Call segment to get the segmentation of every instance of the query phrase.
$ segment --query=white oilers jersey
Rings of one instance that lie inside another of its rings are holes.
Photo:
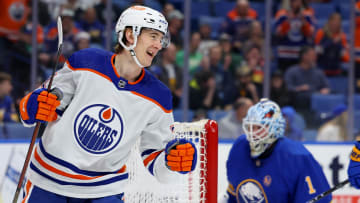
[[[30,164],[29,177],[31,182],[44,189],[62,195],[80,198],[91,198],[102,197],[122,193],[127,182],[128,175],[125,164],[128,156],[137,139],[141,136],[140,150],[145,165],[152,174],[160,179],[174,172],[166,169],[163,149],[172,138],[170,126],[173,122],[171,98],[171,93],[166,87],[143,68],[140,78],[134,82],[129,82],[117,74],[113,62],[115,54],[97,49],[84,49],[73,54],[54,78],[53,85],[61,90],[64,96],[58,109],[59,118],[55,121],[48,124],[43,136],[36,147]]]

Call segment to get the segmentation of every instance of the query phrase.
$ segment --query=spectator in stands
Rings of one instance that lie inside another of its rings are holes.
[[[15,107],[14,102],[10,94],[11,94],[12,88],[13,88],[11,82],[12,82],[12,78],[9,74],[2,72],[0,72],[0,121],[1,123],[6,122],[16,122],[20,121],[17,115]]]
[[[91,38],[90,39],[91,44],[100,47],[104,46],[105,42],[104,33],[104,26],[98,19],[95,8],[94,7],[90,7],[85,10],[81,19],[78,23],[78,27],[82,30],[83,30],[89,33]]]
[[[233,49],[231,37],[230,35],[226,33],[222,33],[219,38],[219,44],[222,48],[223,53],[222,54],[222,64],[223,64],[225,69],[228,69],[231,74],[234,75],[235,75],[236,71],[236,69],[242,62],[243,58],[241,54],[237,52],[236,53]]]
[[[75,41],[76,51],[87,48],[91,47],[90,46],[90,34],[84,31],[80,31],[82,32],[77,33],[75,37]]]
[[[204,55],[208,55],[211,47],[218,45],[218,40],[214,40],[216,39],[212,36],[212,31],[211,29],[210,22],[206,22],[208,21],[204,19],[200,19],[199,22],[199,32],[201,37],[201,41],[199,45],[198,51],[202,54]]]
[[[10,51],[11,55],[7,59],[9,66],[5,72],[9,73],[12,77],[14,87],[14,91],[12,95],[15,99],[23,97],[23,92],[29,87],[30,81],[30,73],[31,55],[33,50],[32,41],[32,33],[33,29],[32,18],[32,14],[31,3],[28,3],[29,11],[25,25],[23,25],[19,31],[13,33],[12,36],[13,37],[12,46],[10,49],[5,49],[0,52]],[[42,47],[44,40],[44,33],[43,28],[41,24],[37,24],[36,28],[37,32],[36,38],[38,51]]]
[[[244,97],[241,97],[236,100],[232,106],[232,111],[228,112],[226,116],[219,121],[219,138],[224,139],[235,139],[239,136],[243,134],[244,134],[244,132],[242,128],[242,122],[246,115],[248,110],[253,104],[252,100],[249,99]]]
[[[289,138],[293,140],[299,141],[303,141],[303,137],[302,130],[296,126],[295,120],[296,112],[294,108],[290,106],[286,106],[282,108],[281,107],[282,114],[286,121],[286,125],[284,135]]]
[[[191,36],[190,46],[189,61],[189,74],[193,77],[198,68],[198,67],[200,64],[203,56],[198,50],[201,41],[201,37],[199,33],[200,32],[193,32]],[[181,50],[177,52],[176,57],[176,63],[179,67],[183,68],[184,66],[184,50]],[[177,44],[175,43],[174,43],[175,45]]]
[[[75,50],[75,37],[79,30],[75,25],[74,20],[74,11],[69,9],[63,9],[61,14],[62,18],[63,32],[63,43],[62,54],[60,58],[60,62],[65,62],[66,58],[68,58]],[[53,67],[55,63],[58,43],[58,34],[56,22],[52,22],[47,29],[48,30],[45,34],[45,39],[44,48],[43,52],[39,54],[39,59],[42,64],[48,67]]]
[[[227,68],[221,63],[222,50],[221,46],[217,45],[210,48],[209,57],[209,69],[214,73],[216,82],[216,87],[221,95],[225,87],[231,80],[231,74]]]
[[[183,45],[183,40],[181,36],[181,31],[183,26],[183,22],[184,16],[179,10],[173,10],[166,16],[169,24],[168,30],[169,30],[171,38],[171,41],[178,47],[182,47]]]
[[[316,34],[315,41],[316,46],[316,50],[318,54],[318,63],[319,67],[323,69],[326,76],[338,76],[342,74],[341,62],[348,62],[349,60],[348,46],[347,42],[346,35],[341,28],[341,15],[338,13],[334,13],[329,17],[328,21],[323,28],[319,29]]]
[[[286,87],[283,74],[280,70],[277,70],[273,73],[272,73],[270,85],[270,98],[271,100],[276,102],[281,107],[289,105],[290,103],[289,93]]]
[[[356,92],[360,92],[360,50],[360,28],[360,1],[357,1],[355,7],[356,18],[355,21],[355,38],[354,36],[355,44],[355,64],[355,68],[356,86]]]
[[[9,71],[10,67],[9,60],[10,56],[10,52],[12,48],[14,43],[18,38],[18,34],[23,26],[25,25],[29,11],[28,4],[27,6],[26,0],[19,0],[21,1],[13,0],[6,1],[0,1],[0,14],[1,12],[0,22],[0,71]]]
[[[335,142],[346,141],[348,140],[347,120],[348,120],[347,106],[343,104],[339,104],[341,105],[336,106],[332,112],[327,122],[326,122],[319,128],[318,133],[316,139],[318,141],[331,141]]]
[[[290,9],[281,9],[276,13],[275,26],[275,31],[277,50],[278,64],[278,68],[284,72],[285,72],[287,68],[297,63],[299,58],[299,52],[302,46],[308,45],[313,41],[312,37],[314,33],[314,18],[313,13],[308,9],[303,9],[302,0],[290,0]]]
[[[241,97],[245,97],[250,99],[255,103],[259,100],[259,96],[256,85],[253,83],[252,78],[252,70],[247,66],[243,66],[239,68],[238,68],[236,72],[236,77],[232,83],[228,86],[226,88],[224,91],[224,105],[227,105],[234,102],[237,98]]]
[[[52,5],[49,7],[49,11],[52,16],[52,20],[54,20],[63,13],[63,10],[71,10],[74,12],[73,19],[75,21],[79,21],[83,12],[87,7],[92,6],[92,1],[82,0],[68,0],[64,1],[64,4],[58,4]]]
[[[168,48],[167,48],[161,53],[162,55],[160,62],[158,65],[154,65],[150,67],[150,71],[171,90],[173,97],[173,108],[179,108],[179,105],[182,92],[182,69],[178,66],[175,64],[176,54],[176,46],[172,43],[171,43]]]
[[[313,93],[328,94],[330,91],[327,79],[324,73],[316,65],[317,57],[314,47],[306,46],[301,49],[300,54],[300,61],[298,65],[293,66],[286,71],[285,76],[285,81],[287,88],[291,94],[291,101],[294,106],[299,112],[303,113],[308,111],[310,107],[311,96]]]
[[[249,39],[249,34],[250,26],[253,21],[257,19],[257,13],[254,9],[250,8],[249,2],[246,0],[237,0],[235,8],[228,12],[227,17],[227,21],[225,26],[226,32],[232,36],[233,36],[233,38],[234,48],[235,48],[240,52],[242,48],[244,42]]]
[[[163,6],[163,8],[162,12],[165,17],[168,17],[170,13],[174,10],[175,10],[174,5],[170,3],[166,2]]]
[[[195,110],[199,109],[203,109],[207,110],[209,109],[220,108],[222,105],[222,101],[221,101],[217,91],[216,90],[215,74],[210,71],[204,71],[206,70],[198,72],[197,72],[195,76],[190,82],[190,93],[189,97],[190,109]]]
[[[261,92],[261,89],[263,81],[264,74],[263,70],[264,64],[264,59],[262,55],[261,48],[256,44],[246,44],[248,45],[244,47],[243,51],[245,60],[243,62],[242,66],[246,66],[249,67],[252,72],[252,81],[256,84],[258,92]]]
[[[264,41],[264,35],[261,23],[262,22],[254,20],[251,24],[250,26],[249,35],[249,39],[246,41],[244,47],[249,46],[253,44],[259,47],[261,51],[263,51]]]

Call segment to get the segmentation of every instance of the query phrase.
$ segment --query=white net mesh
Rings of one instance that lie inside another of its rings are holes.
[[[174,136],[178,138],[184,138],[193,142],[197,149],[197,165],[194,171],[185,175],[179,175],[179,180],[170,184],[159,183],[147,170],[144,166],[139,152],[138,145],[132,150],[132,152],[129,163],[127,163],[127,168],[129,172],[129,184],[126,190],[124,198],[126,203],[148,203],[152,202],[161,203],[181,203],[185,202],[189,203],[198,202],[205,202],[206,184],[206,161],[207,163],[206,154],[206,135],[205,125],[208,120],[202,120],[197,122],[187,123],[175,123],[173,128]]]

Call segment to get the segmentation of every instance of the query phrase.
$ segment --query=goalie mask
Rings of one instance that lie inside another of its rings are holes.
[[[170,35],[168,31],[168,23],[163,15],[159,12],[155,10],[148,7],[142,6],[133,6],[127,9],[122,13],[117,22],[115,30],[118,35],[118,41],[123,48],[130,51],[131,54],[138,66],[143,67],[138,60],[135,53],[134,49],[137,44],[137,40],[142,28],[147,28],[156,30],[162,32],[163,36],[161,40],[162,48],[167,48],[170,43]],[[130,27],[132,28],[132,33],[134,38],[134,42],[131,46],[126,46],[122,40],[124,35],[125,28]]]
[[[283,136],[286,122],[282,115],[281,110],[277,104],[267,99],[261,99],[261,101],[249,109],[246,116],[243,120],[243,128],[249,142],[251,151],[251,157],[256,158],[262,154],[267,148],[279,138]]]

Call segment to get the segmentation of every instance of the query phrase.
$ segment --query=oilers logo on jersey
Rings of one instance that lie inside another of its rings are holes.
[[[291,28],[290,29],[289,34],[288,32],[288,36],[292,41],[297,42],[302,40],[303,36],[303,35],[301,31],[302,21],[299,19],[293,19],[290,23]]]
[[[250,179],[248,179],[243,181],[238,185],[237,190],[238,202],[251,203],[268,203],[268,201],[263,189],[260,183],[259,184],[256,180]]]
[[[115,148],[119,143],[122,137],[123,131],[123,122],[119,113],[113,108],[109,106],[102,104],[94,104],[84,108],[80,112],[76,117],[74,124],[74,133],[77,143],[85,150],[91,153],[98,154],[103,154],[108,152]]]
[[[12,20],[17,21],[21,21],[23,19],[25,11],[25,7],[24,4],[23,4],[19,2],[14,2],[9,8],[8,12],[10,17],[11,17]]]

